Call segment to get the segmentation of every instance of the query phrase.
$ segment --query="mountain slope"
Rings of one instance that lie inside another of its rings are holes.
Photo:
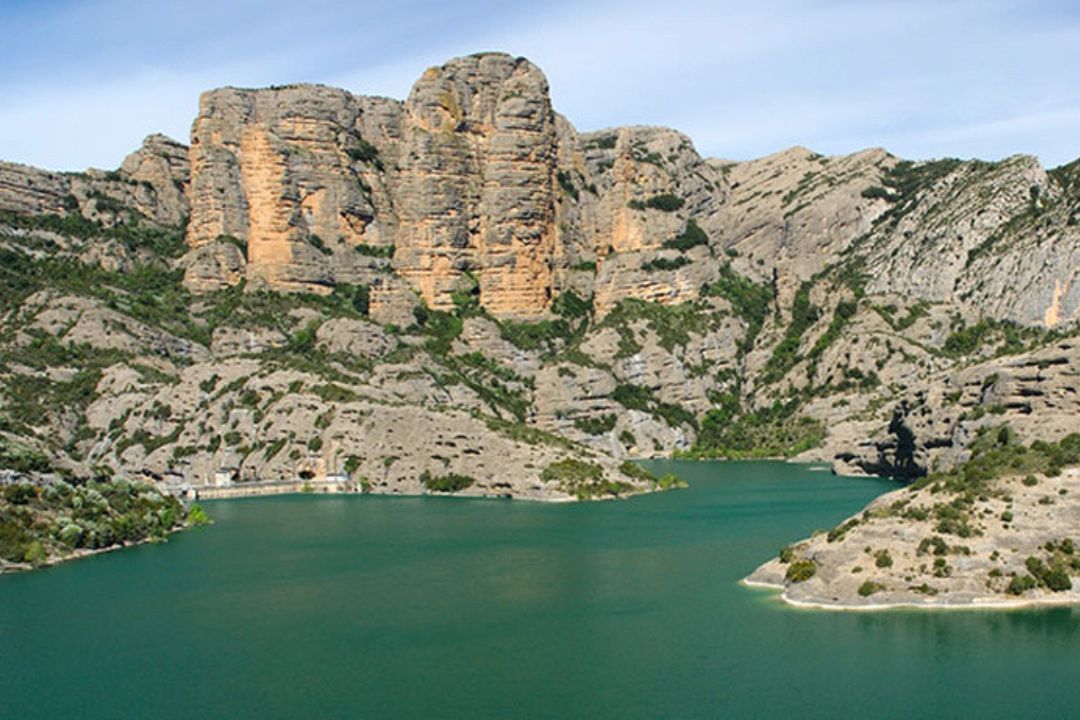
[[[841,470],[918,476],[962,462],[980,427],[1008,422],[1025,442],[1059,439],[1074,427],[1078,401],[1072,376],[1080,242],[1075,166],[1045,172],[1034,160],[905,162],[877,149],[830,159],[799,147],[745,164],[703,159],[686,137],[670,129],[634,127],[579,133],[552,109],[544,76],[525,59],[483,53],[427,70],[403,103],[314,85],[204,93],[189,148],[154,135],[116,171],[61,174],[0,164],[0,253],[3,259],[2,426],[6,464],[17,469],[28,456],[73,475],[145,475],[179,486],[207,486],[223,473],[238,482],[338,475],[371,492],[454,492],[564,499],[619,495],[659,487],[622,460],[677,451],[707,456],[794,456],[831,461]]]

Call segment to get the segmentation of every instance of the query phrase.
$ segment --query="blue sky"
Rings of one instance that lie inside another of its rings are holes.
[[[0,158],[56,169],[114,166],[150,132],[161,131],[186,142],[200,91],[223,85],[256,86],[306,81],[338,85],[356,93],[404,98],[423,69],[457,55],[497,49],[529,57],[547,72],[555,107],[582,131],[626,124],[668,125],[690,134],[701,154],[732,159],[754,158],[797,144],[831,155],[878,145],[909,159],[950,156],[995,159],[1020,152],[1036,154],[1050,167],[1080,157],[1080,3],[1075,0],[755,0],[751,2],[595,1],[530,3],[410,0],[382,3],[335,0],[188,0],[0,0],[0,23],[6,40],[0,47]]]

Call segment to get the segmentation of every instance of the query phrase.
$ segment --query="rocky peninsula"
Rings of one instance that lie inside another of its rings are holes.
[[[1057,445],[1038,443],[1028,449],[1019,444],[1006,425],[997,430],[984,432],[974,445],[972,460],[951,472],[933,474],[901,489],[879,497],[860,513],[833,528],[781,549],[778,557],[760,567],[744,581],[749,585],[781,589],[783,601],[802,607],[864,610],[897,607],[1001,608],[1080,602],[1080,589],[1072,581],[1080,572],[1080,469],[1066,466],[1080,462],[1080,434],[1072,434]]]

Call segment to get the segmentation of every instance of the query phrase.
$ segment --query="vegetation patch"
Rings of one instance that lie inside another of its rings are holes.
[[[666,271],[674,271],[687,265],[691,264],[691,260],[681,255],[673,258],[658,257],[642,264],[641,270],[645,272]]]
[[[1072,433],[1056,443],[1036,441],[1028,447],[1019,442],[1015,433],[1007,424],[994,428],[981,428],[970,448],[972,455],[968,461],[953,469],[930,474],[917,480],[910,487],[913,491],[926,487],[961,495],[966,499],[974,500],[977,496],[991,491],[989,484],[992,480],[1009,475],[1043,474],[1052,476],[1060,473],[1064,466],[1080,464],[1080,433]]]
[[[500,331],[503,338],[520,349],[532,351],[543,350],[552,354],[562,347],[570,345],[582,337],[587,329],[593,308],[591,299],[583,299],[571,290],[554,298],[551,308],[557,319],[530,323],[507,321],[500,323]]]
[[[684,199],[673,194],[667,193],[652,196],[644,201],[636,200],[632,200],[627,204],[630,208],[638,210],[654,209],[666,212],[674,212],[682,208],[685,203]]]
[[[439,476],[435,476],[429,471],[424,471],[420,477],[421,484],[430,492],[443,493],[454,493],[459,492],[471,486],[476,482],[474,478],[466,475],[453,473]]]
[[[697,428],[697,421],[693,414],[681,406],[663,402],[656,398],[652,391],[647,387],[623,383],[617,385],[612,395],[614,400],[628,409],[639,410],[650,414],[665,421],[670,427],[676,428],[684,424]]]
[[[601,435],[614,429],[616,422],[616,416],[613,414],[605,414],[598,417],[587,417],[574,419],[574,427],[590,435]]]
[[[10,562],[40,564],[52,558],[63,558],[78,549],[100,549],[152,539],[163,540],[168,533],[183,526],[187,520],[183,506],[174,498],[161,495],[150,485],[122,480],[100,479],[78,484],[54,481],[40,486],[25,482],[8,485],[0,496],[0,558]],[[196,513],[195,521],[204,517]]]
[[[362,138],[357,137],[352,140],[352,145],[346,149],[346,154],[354,161],[372,165],[377,168],[380,172],[384,169],[378,150],[375,146]]]
[[[740,413],[737,401],[732,400],[723,406],[712,409],[704,417],[696,444],[684,457],[701,458],[747,459],[776,457],[789,458],[820,445],[826,435],[826,429],[819,420],[797,415],[794,401],[787,404],[776,403],[772,406],[752,412]]]
[[[687,221],[687,225],[683,232],[671,239],[664,242],[662,246],[667,249],[672,249],[684,252],[694,247],[701,245],[708,245],[709,241],[708,236],[692,218]]]
[[[868,597],[877,593],[885,589],[885,587],[879,583],[867,580],[860,585],[857,591],[861,597]]]
[[[901,161],[886,171],[882,179],[882,185],[869,187],[862,192],[862,196],[869,199],[882,199],[891,204],[890,209],[877,219],[875,223],[895,227],[903,217],[916,207],[920,194],[957,169],[963,164],[961,160],[950,158],[926,162]]]
[[[605,478],[602,466],[574,458],[567,458],[550,464],[542,473],[540,478],[546,482],[556,482],[562,491],[574,496],[580,500],[593,499],[598,497],[623,495],[633,490],[632,484],[619,481],[612,481]]]
[[[671,472],[658,477],[653,473],[635,462],[627,460],[620,464],[619,469],[622,474],[640,482],[650,484],[654,490],[663,491],[686,488],[687,483]]]
[[[805,582],[814,576],[817,571],[817,567],[814,561],[809,559],[794,560],[789,564],[785,574],[786,581],[793,583]]]
[[[774,298],[774,292],[771,286],[758,284],[734,271],[728,263],[721,267],[719,279],[713,283],[705,286],[702,291],[703,296],[722,297],[730,303],[734,311],[745,323],[746,331],[740,345],[740,352],[744,354],[751,349],[766,319]]]
[[[637,348],[625,353],[621,350],[615,357],[626,357],[640,351],[640,346],[634,337],[633,326],[642,321],[648,329],[657,335],[659,346],[671,353],[676,347],[688,345],[691,335],[701,335],[716,327],[717,318],[709,314],[707,305],[699,302],[667,305],[634,299],[620,301],[597,327],[602,328],[613,328],[623,337],[628,350]]]
[[[807,281],[800,286],[794,298],[792,308],[792,318],[781,341],[777,345],[768,361],[762,374],[762,383],[767,384],[780,380],[798,362],[798,352],[803,335],[819,319],[819,310],[810,300],[811,281]]]

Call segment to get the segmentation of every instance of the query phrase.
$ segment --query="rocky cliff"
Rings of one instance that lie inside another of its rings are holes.
[[[917,476],[964,462],[982,429],[1007,424],[1026,442],[1057,439],[1076,427],[1075,340],[1080,304],[1080,176],[1075,164],[1047,171],[1034,160],[909,162],[877,149],[829,158],[799,147],[746,163],[701,158],[688,137],[664,128],[628,127],[581,133],[553,110],[543,72],[526,60],[489,52],[427,69],[403,102],[318,86],[213,90],[202,96],[189,147],[153,135],[116,170],[65,174],[0,163],[0,250],[4,263],[0,427],[7,466],[49,466],[78,475],[140,474],[187,484],[345,475],[371,492],[455,492],[559,498],[619,495],[658,486],[622,459],[682,452],[708,457],[780,456],[827,460],[843,471]]]
[[[222,89],[204,94],[192,132],[191,218],[186,239],[200,259],[188,268],[187,286],[200,292],[248,281],[273,289],[327,293],[339,282],[370,282],[385,290],[374,297],[376,306],[401,296],[402,280],[432,309],[452,310],[454,293],[474,291],[481,307],[496,317],[540,318],[560,292],[596,281],[601,310],[628,296],[668,301],[693,298],[702,278],[688,272],[660,280],[636,272],[641,264],[621,262],[618,253],[660,250],[664,240],[678,236],[693,215],[712,228],[725,185],[722,174],[696,155],[688,138],[668,130],[636,128],[582,136],[551,107],[546,77],[529,61],[496,53],[461,58],[425,72],[405,102],[353,96],[344,91],[311,85],[259,90]],[[229,237],[244,245],[244,258],[221,262]],[[576,269],[610,259],[606,272],[583,274]],[[386,267],[371,258],[389,257],[394,278],[376,277]],[[656,198],[669,199],[669,205],[655,206]],[[627,283],[625,271],[638,275]]]

